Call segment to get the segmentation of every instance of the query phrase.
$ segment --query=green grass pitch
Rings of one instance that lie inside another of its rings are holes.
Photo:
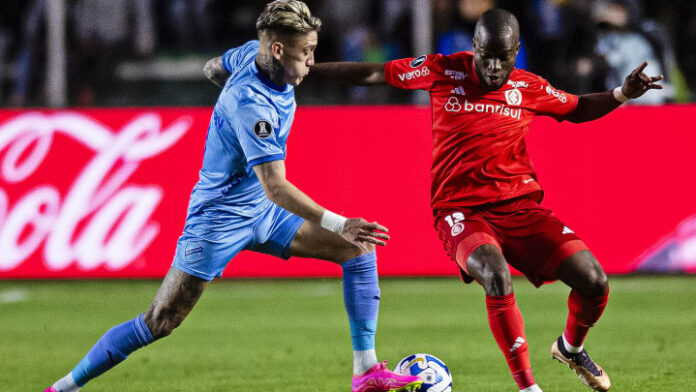
[[[188,319],[173,335],[132,354],[127,361],[87,385],[83,391],[284,391],[349,391],[352,361],[349,335],[339,278],[315,280],[229,280],[212,283]],[[0,281],[0,392],[41,391],[72,368],[107,329],[144,311],[158,288],[159,281]],[[692,277],[611,277],[611,296],[605,315],[586,341],[587,350],[611,375],[614,391],[696,391],[696,276]],[[455,391],[517,391],[516,387],[488,328],[482,290],[475,285],[463,285],[455,278],[416,278],[412,279],[381,279],[382,298],[377,339],[378,356],[393,365],[405,355],[418,352],[432,353],[446,362],[453,374]],[[569,369],[550,359],[549,347],[565,326],[567,289],[560,282],[537,290],[524,280],[515,279],[516,295],[525,320],[533,367],[537,381],[545,391],[589,391]]]

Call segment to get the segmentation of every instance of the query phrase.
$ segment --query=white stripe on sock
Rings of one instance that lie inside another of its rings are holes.
[[[81,389],[75,382],[73,376],[71,372],[53,384],[53,388],[60,392],[77,392]]]
[[[353,351],[353,373],[356,375],[361,375],[378,363],[375,349],[367,349],[369,350]]]

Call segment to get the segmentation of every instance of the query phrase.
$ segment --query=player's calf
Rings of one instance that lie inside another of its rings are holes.
[[[89,381],[115,366],[124,360],[134,351],[152,342],[153,338],[141,315],[134,319],[111,328],[103,335],[70,373],[53,384],[47,391],[66,392],[76,392]]]
[[[182,271],[176,268],[172,267],[165,277],[150,307],[143,316],[144,321],[151,332],[155,341],[171,334],[183,321],[193,308],[204,291],[206,281]]]

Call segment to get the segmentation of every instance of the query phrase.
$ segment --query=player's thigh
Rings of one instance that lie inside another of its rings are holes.
[[[235,227],[225,228],[220,227],[217,231],[209,230],[194,233],[185,231],[177,242],[177,247],[172,266],[195,277],[209,281],[221,276],[228,263],[241,251],[247,247],[253,240],[253,231],[250,224],[246,224]]]
[[[602,267],[592,253],[588,250],[583,250],[570,256],[559,265],[555,272],[556,278],[560,280],[584,296],[589,297],[594,297],[604,295],[608,288],[608,283],[607,276]]]
[[[350,243],[337,234],[327,230],[316,224],[305,221],[299,229],[290,245],[290,255],[295,257],[314,258],[340,263],[374,250],[374,245],[368,244],[368,250],[364,250]]]
[[[193,308],[204,291],[207,281],[198,277],[192,275],[172,266],[164,279],[150,307],[144,314],[144,320],[155,339],[168,335],[175,328],[180,324]]]
[[[512,283],[511,276],[507,262],[499,247],[487,243],[479,246],[471,252],[466,261],[467,273],[473,277],[477,282],[483,286],[487,295],[496,296],[509,295],[512,291]]]

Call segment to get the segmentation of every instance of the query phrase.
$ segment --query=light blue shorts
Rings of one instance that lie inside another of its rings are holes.
[[[304,223],[304,219],[272,203],[270,208],[256,217],[229,216],[224,225],[208,226],[207,230],[189,230],[187,226],[177,243],[176,253],[172,266],[187,273],[208,281],[221,276],[224,269],[232,258],[244,249],[267,254],[285,259],[289,258],[290,245],[300,227]]]

